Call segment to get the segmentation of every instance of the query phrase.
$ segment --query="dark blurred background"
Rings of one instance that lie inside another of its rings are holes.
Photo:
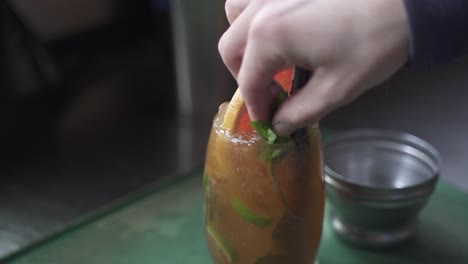
[[[219,103],[229,98],[235,86],[217,56],[216,40],[226,26],[222,1],[190,1],[146,0],[131,1],[117,0],[20,0],[16,1],[0,1],[0,110],[1,122],[0,153],[0,259],[71,225],[79,222],[96,210],[149,186],[191,171],[201,166],[211,119]]]
[[[72,126],[88,129],[95,126],[99,119],[110,120],[99,116],[122,108],[122,105],[134,100],[136,111],[170,112],[175,110],[175,80],[172,56],[172,43],[168,3],[163,1],[120,1],[116,0],[86,1],[51,1],[14,1],[1,3],[2,37],[1,47],[2,57],[2,102],[3,130],[5,144],[9,145],[9,157],[13,159],[30,153],[23,150],[32,150],[46,135],[51,136],[51,132],[67,137],[66,129]],[[59,122],[63,131],[56,131]],[[6,164],[13,165],[7,159]],[[87,128],[82,127],[87,123]]]
[[[236,86],[218,56],[217,41],[227,25],[224,13],[224,1],[208,0],[187,1],[181,0],[124,1],[119,0],[17,0],[0,2],[0,134],[0,259],[83,220],[97,210],[147,188],[202,167],[211,120],[219,104],[229,99]],[[468,88],[467,59],[461,59],[451,64],[418,70],[407,69],[349,105],[334,112],[322,121],[322,126],[339,130],[361,127],[384,128],[412,133],[427,140],[439,149],[443,158],[442,178],[468,192],[468,163],[464,160],[468,147]]]

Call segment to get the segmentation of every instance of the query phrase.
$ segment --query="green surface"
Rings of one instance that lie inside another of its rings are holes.
[[[202,173],[199,172],[142,198],[108,214],[98,218],[19,254],[4,263],[13,264],[83,264],[153,264],[157,263],[166,264],[204,264],[211,263],[205,242],[202,217]],[[440,182],[433,196],[421,215],[418,235],[411,241],[400,247],[388,250],[365,250],[347,245],[336,238],[326,220],[318,259],[320,264],[352,264],[375,263],[383,264],[424,263],[442,263],[447,264],[468,263],[468,196]],[[330,209],[327,203],[327,211]]]

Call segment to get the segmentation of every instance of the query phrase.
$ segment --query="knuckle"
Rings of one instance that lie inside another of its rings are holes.
[[[297,110],[298,111],[291,112],[286,115],[284,119],[286,120],[286,122],[292,126],[297,127],[301,125],[307,118],[307,116],[304,112]]]
[[[307,124],[313,115],[314,114],[312,110],[310,105],[306,104],[296,104],[294,105],[288,105],[283,108],[283,109],[280,108],[281,112],[282,110],[281,116],[281,120],[283,120],[283,122],[287,123],[291,126],[296,128],[301,127]]]
[[[239,9],[239,1],[237,0],[226,0],[225,5],[225,12],[228,14],[233,12]]]
[[[252,0],[226,0],[224,5],[225,11],[225,12],[230,23],[234,23],[233,22],[247,7],[251,1]]]
[[[335,84],[321,89],[322,97],[320,98],[323,98],[327,108],[336,108],[346,103],[347,102],[349,97],[350,97],[350,93],[348,89],[344,89],[344,87],[340,87],[340,86]]]
[[[222,58],[223,57],[224,57],[225,52],[226,48],[226,38],[224,34],[220,39],[218,43],[218,51]]]
[[[237,1],[233,0],[226,0],[225,5],[225,12],[227,17],[230,22],[232,22],[233,18],[232,16],[236,11],[237,13],[238,7]]]
[[[226,13],[227,13],[232,10],[233,6],[233,1],[231,0],[226,0],[225,3],[225,5],[224,5]]]
[[[225,33],[220,39],[218,43],[218,51],[223,61],[228,67],[232,67],[236,65],[236,62],[240,60],[241,56],[241,51],[239,47],[236,47],[236,44],[232,42],[234,41],[229,41],[229,36]]]
[[[235,50],[232,45],[230,41],[228,41],[228,37],[225,33],[220,39],[218,43],[218,49],[219,53],[223,60],[224,60],[228,61],[234,57],[235,57]]]
[[[265,40],[272,40],[282,36],[284,25],[280,20],[277,13],[272,7],[266,7],[261,10],[258,13],[255,17],[252,22],[251,27],[249,34],[251,38],[259,38]]]

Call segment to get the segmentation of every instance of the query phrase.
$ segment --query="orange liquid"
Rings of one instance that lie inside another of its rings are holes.
[[[205,191],[205,224],[209,249],[215,264],[239,263],[244,264],[260,264],[264,263],[275,264],[311,264],[314,260],[321,236],[324,205],[324,187],[320,138],[318,126],[308,127],[308,143],[296,145],[292,142],[270,145],[253,133],[233,135],[219,127],[221,120],[216,116],[209,140],[206,156],[204,185]],[[281,159],[270,166],[261,157],[261,153],[267,148],[281,150],[283,154]],[[241,201],[249,213],[243,212],[233,204],[233,200]],[[223,117],[222,108],[218,115]]]

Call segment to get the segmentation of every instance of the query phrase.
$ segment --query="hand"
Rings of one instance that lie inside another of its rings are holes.
[[[407,17],[402,0],[226,0],[226,14],[231,25],[219,41],[219,51],[224,62],[237,81],[252,120],[266,120],[270,114],[269,107],[274,97],[280,90],[273,80],[274,74],[287,65],[297,65],[315,73],[306,85],[282,104],[273,117],[273,127],[280,136],[288,135],[296,129],[316,122],[329,112],[349,102],[368,89],[382,82],[392,75],[407,61],[409,37]]]

